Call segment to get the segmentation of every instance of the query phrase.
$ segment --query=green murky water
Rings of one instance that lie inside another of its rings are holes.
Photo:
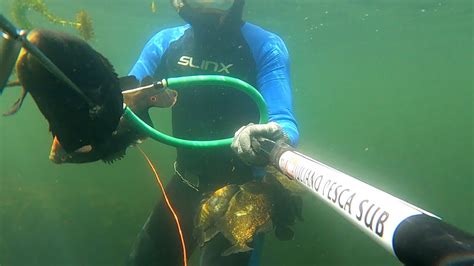
[[[299,122],[301,135],[300,150],[313,157],[442,217],[448,222],[474,234],[474,218],[473,67],[473,0],[434,1],[350,0],[248,0],[245,18],[277,33],[285,40],[291,53],[295,111]],[[48,160],[51,138],[45,121],[29,97],[18,115],[0,119],[0,265],[122,265],[153,203],[161,196],[145,162],[137,150],[131,149],[125,159],[110,166],[102,163],[56,166]],[[317,199],[309,195],[305,199],[305,222],[297,224],[295,240],[281,243],[270,234],[265,244],[262,265],[400,265],[394,258]],[[51,10],[60,16],[72,18],[78,9],[87,9],[93,18],[96,34],[93,46],[111,60],[120,76],[127,73],[147,39],[160,29],[182,23],[166,0],[157,1],[157,13],[151,13],[151,1],[45,0]],[[174,150],[161,144],[150,141],[141,146],[150,154],[164,177],[171,175]],[[0,97],[0,110],[7,110],[20,92],[11,88]],[[161,111],[153,114],[161,129],[169,131],[169,112]],[[31,19],[36,26],[73,31],[50,24],[32,12]],[[0,12],[9,16],[10,0],[0,0]]]

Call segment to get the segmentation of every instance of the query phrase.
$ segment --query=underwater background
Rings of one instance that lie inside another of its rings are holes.
[[[310,156],[441,217],[446,221],[470,233],[474,233],[474,189],[473,84],[474,74],[473,0],[436,1],[432,0],[248,0],[245,13],[246,19],[278,34],[285,40],[291,55],[294,106],[301,134],[299,150]],[[47,160],[52,140],[46,122],[29,96],[19,113],[10,117],[0,117],[0,265],[123,265],[135,238],[153,206],[162,196],[145,161],[137,149],[129,149],[125,158],[111,165],[100,162],[80,165],[56,165]],[[306,221],[297,223],[295,239],[287,242],[278,241],[273,234],[267,234],[261,265],[401,265],[397,260],[316,198],[309,194],[305,196],[303,215]],[[73,18],[78,10],[85,9],[92,18],[96,36],[90,44],[110,60],[120,75],[126,75],[148,39],[159,30],[183,23],[167,0],[155,1],[156,10],[152,10],[150,1],[44,0],[52,13],[65,18]],[[171,175],[175,153],[174,149],[148,139],[141,147],[151,156],[164,180]],[[35,26],[77,33],[74,29],[53,25],[33,11],[27,14]],[[170,132],[170,110],[154,110],[152,115],[158,128]],[[0,111],[5,112],[20,94],[19,88],[10,88],[0,98]],[[0,0],[0,12],[10,18],[11,0]],[[190,265],[197,265],[195,255]]]

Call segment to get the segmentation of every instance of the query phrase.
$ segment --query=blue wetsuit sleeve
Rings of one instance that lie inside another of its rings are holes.
[[[163,30],[154,35],[147,43],[143,49],[138,59],[134,65],[128,75],[134,75],[138,80],[142,80],[144,77],[149,76],[153,77],[157,68],[158,68],[162,57],[172,42],[176,41],[178,39],[183,35],[185,30],[189,28],[189,25],[182,26]]]
[[[270,47],[263,47],[266,52],[261,61],[257,78],[257,85],[267,104],[269,115],[269,120],[276,122],[281,125],[284,131],[288,136],[293,146],[297,144],[299,138],[299,134],[296,120],[293,113],[292,104],[292,94],[289,71],[289,57],[287,49],[282,40],[278,38],[279,39],[271,41],[264,45]]]
[[[299,133],[292,106],[292,92],[290,78],[289,55],[288,51],[282,39],[276,35],[249,23],[246,23],[243,28],[243,33],[252,51],[257,67],[257,87],[264,98],[267,104],[269,115],[269,120],[277,123],[282,126],[283,130],[288,136],[293,146],[297,144],[299,137]]]

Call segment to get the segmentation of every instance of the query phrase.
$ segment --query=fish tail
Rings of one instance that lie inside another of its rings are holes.
[[[28,92],[27,92],[25,88],[22,88],[22,91],[20,96],[15,103],[11,106],[10,110],[3,114],[3,116],[9,116],[14,114],[18,112],[18,111],[21,107],[23,103]]]
[[[4,39],[0,46],[0,95],[2,94],[3,90],[9,79],[14,68],[22,47],[22,43],[18,41],[13,38],[9,38],[7,39],[0,36],[0,39]]]
[[[21,84],[19,80],[15,80],[17,81],[8,82],[3,89],[9,87],[14,87],[21,86]]]
[[[232,254],[251,251],[254,249],[250,247],[248,247],[245,243],[243,244],[237,244],[224,251],[221,255],[223,256],[227,256]]]

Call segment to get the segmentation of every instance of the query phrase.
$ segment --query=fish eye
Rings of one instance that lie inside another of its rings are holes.
[[[151,101],[155,102],[157,99],[157,97],[155,96],[151,96],[150,99]]]

